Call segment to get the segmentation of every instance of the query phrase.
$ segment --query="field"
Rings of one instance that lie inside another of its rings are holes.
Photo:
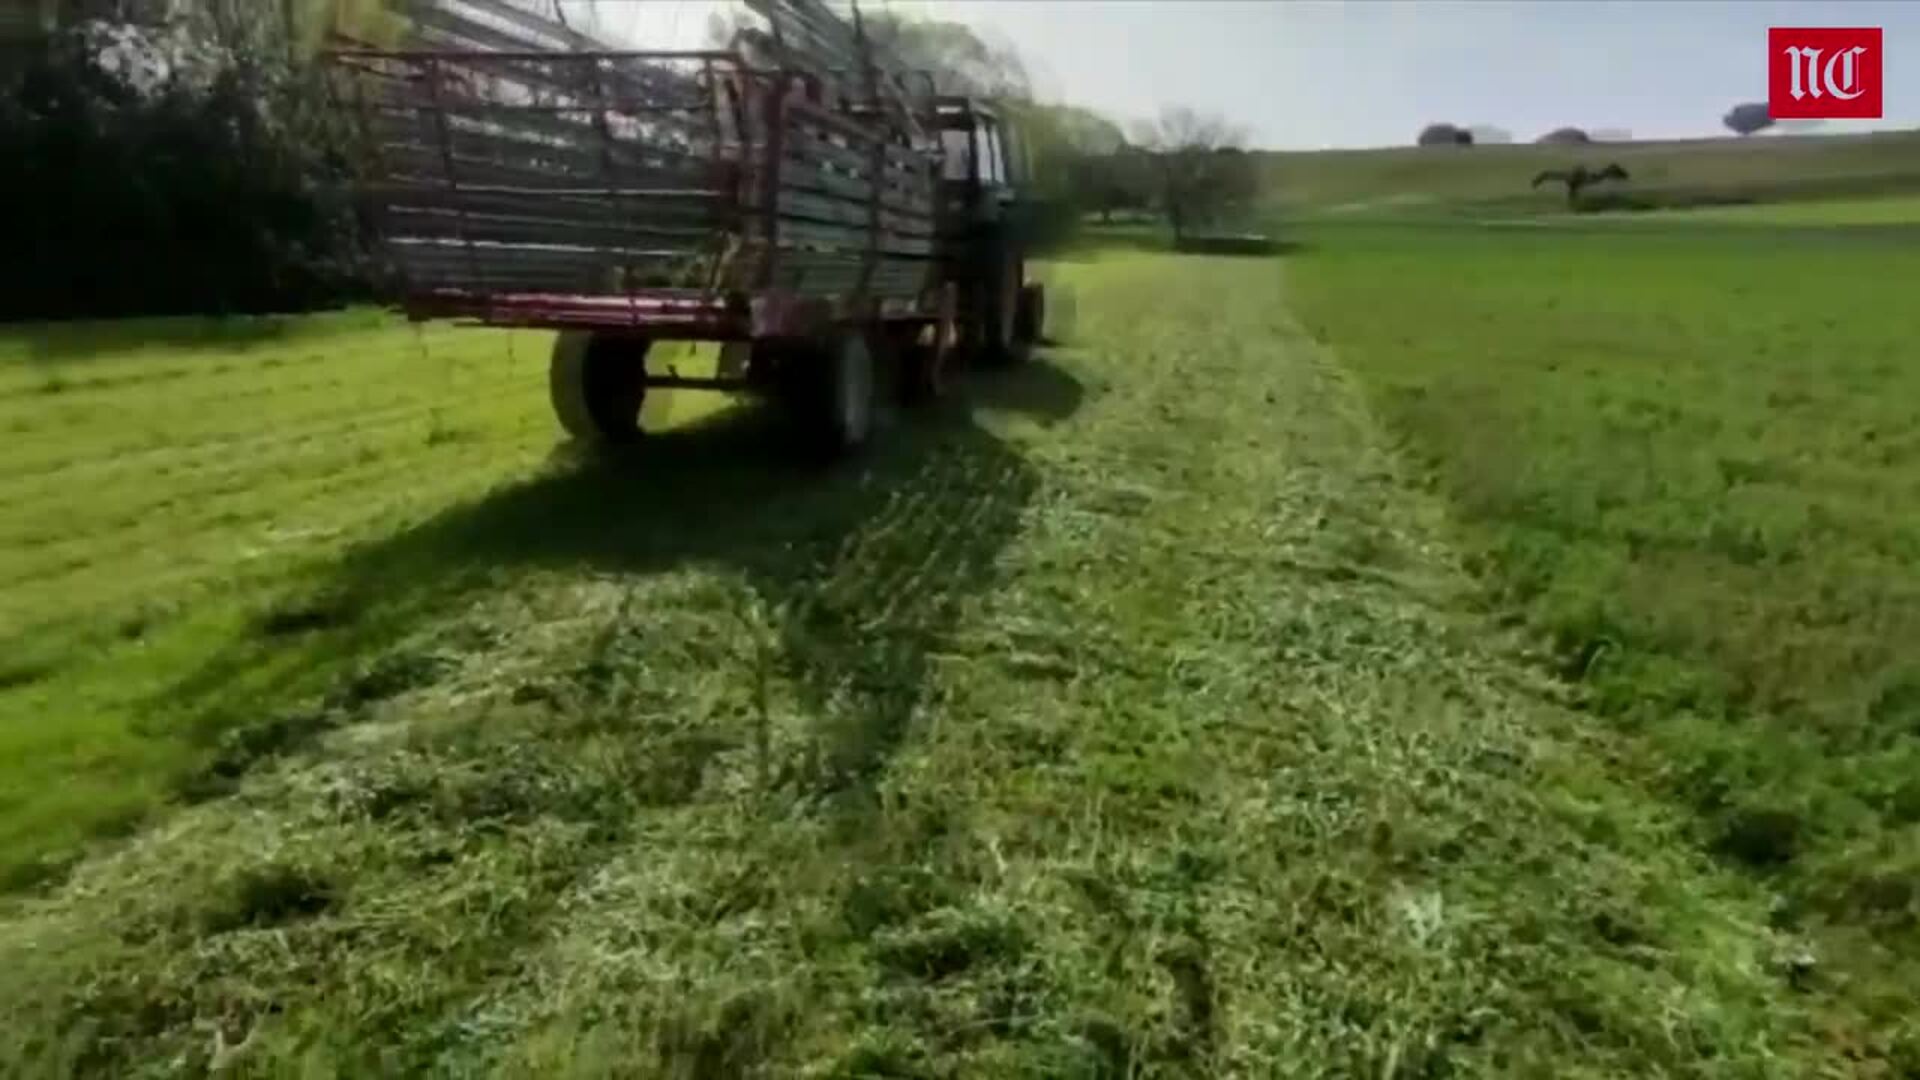
[[[342,652],[310,648],[299,631],[326,614],[277,608],[326,583],[341,552],[365,537],[382,535],[535,469],[555,445],[539,379],[549,339],[538,334],[484,335],[443,328],[416,330],[377,312],[273,320],[182,321],[23,329],[0,341],[0,421],[9,435],[0,496],[13,511],[0,527],[0,657],[0,881],[29,880],[57,867],[84,835],[130,823],[183,788],[206,783],[226,735],[255,723],[289,694],[324,686]],[[370,647],[383,631],[361,621],[352,645]]]
[[[1692,220],[1771,225],[1920,225],[1920,195],[1887,195],[1881,197],[1702,207],[1682,211]],[[1630,220],[1666,221],[1666,215],[1655,215],[1651,218]]]
[[[1629,190],[1661,205],[1730,200],[1771,202],[1913,193],[1920,185],[1920,132],[1906,131],[1844,136],[1763,136],[1755,138],[1660,142],[1601,143],[1581,146],[1500,145],[1262,154],[1276,200],[1290,215],[1473,215],[1491,210],[1552,211],[1564,205],[1564,192],[1549,185],[1535,192],[1529,183],[1541,170],[1618,162],[1631,174]]]
[[[826,471],[790,463],[769,416],[680,397],[657,405],[660,434],[631,456],[591,460],[557,443],[543,398],[544,336],[410,327],[371,311],[272,321],[19,330],[0,349],[5,458],[0,703],[0,1075],[1355,1076],[1904,1076],[1920,1070],[1920,673],[1907,646],[1920,632],[1920,392],[1906,316],[1920,251],[1900,224],[1850,225],[1858,209],[1809,206],[1735,227],[1704,212],[1522,227],[1344,211],[1293,230],[1279,259],[1090,248],[1049,268],[1079,301],[1073,337],[1018,371],[977,374],[953,406],[893,420],[880,452]]]
[[[1783,228],[1740,230],[1649,226],[1632,230],[1359,227],[1333,231],[1295,276],[1302,319],[1369,385],[1369,398],[1429,487],[1446,495],[1491,608],[1521,614],[1589,708],[1617,732],[1653,788],[1697,812],[1700,845],[1757,872],[1778,895],[1777,925],[1827,935],[1824,952],[1878,966],[1896,951],[1888,1000],[1911,1000],[1920,863],[1920,668],[1910,647],[1920,634],[1920,435],[1920,379],[1903,313],[1920,261],[1910,229]]]

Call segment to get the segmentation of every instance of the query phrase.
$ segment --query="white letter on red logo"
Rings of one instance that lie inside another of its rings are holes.
[[[1818,48],[1794,46],[1783,50],[1789,59],[1791,72],[1790,94],[1796,101],[1810,95],[1817,99],[1821,96],[1821,89],[1817,77],[1819,56],[1822,50]]]
[[[1859,97],[1864,91],[1864,87],[1857,82],[1855,58],[1868,50],[1857,46],[1837,53],[1828,59],[1823,72],[1823,82],[1827,93],[1836,99],[1849,100]],[[1836,64],[1842,64],[1842,78],[1837,85],[1834,77]],[[1843,92],[1846,87],[1853,87],[1852,92]],[[1814,96],[1820,96],[1817,87]],[[1816,56],[1819,50],[1811,50]],[[1795,74],[1797,82],[1798,74],[1797,68]]]

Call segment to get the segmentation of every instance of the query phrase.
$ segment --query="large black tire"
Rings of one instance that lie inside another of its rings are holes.
[[[1022,288],[1022,264],[1018,256],[1004,250],[998,258],[987,263],[980,286],[978,350],[980,356],[990,364],[998,366],[1016,365],[1027,359],[1029,350],[1018,334],[1020,299]]]
[[[651,343],[647,338],[565,330],[557,336],[550,361],[549,385],[552,407],[564,431],[582,442],[607,445],[629,444],[640,438],[639,414],[646,395],[645,359]]]
[[[1039,283],[1029,283],[1021,287],[1016,315],[1015,335],[1018,342],[1029,348],[1046,342],[1046,311],[1044,286]]]
[[[877,400],[875,350],[865,331],[849,330],[838,333],[823,343],[788,347],[782,358],[784,382],[804,438],[817,455],[830,459],[845,456],[863,448],[872,438]]]

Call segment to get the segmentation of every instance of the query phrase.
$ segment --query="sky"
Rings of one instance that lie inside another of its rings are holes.
[[[1830,130],[1920,126],[1920,0],[1808,0],[1766,3],[1735,0],[1536,0],[1510,3],[1466,0],[866,0],[867,7],[962,21],[1019,50],[1043,99],[1086,105],[1128,126],[1173,104],[1219,113],[1246,130],[1251,145],[1279,150],[1405,145],[1430,121],[1496,126],[1525,141],[1559,126],[1622,130],[1639,139],[1725,135],[1719,118],[1732,104],[1766,98],[1766,31],[1769,26],[1880,26],[1884,31],[1886,119],[1877,125],[1833,123]],[[598,0],[606,29],[659,48],[698,45],[709,14],[730,4],[704,0]]]

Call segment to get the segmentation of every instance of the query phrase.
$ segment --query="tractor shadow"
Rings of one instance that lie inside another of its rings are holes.
[[[219,795],[249,768],[352,716],[352,707],[409,689],[409,674],[432,682],[434,667],[395,660],[409,637],[469,607],[484,592],[521,581],[530,569],[620,582],[696,565],[738,573],[770,627],[771,661],[799,694],[818,753],[798,782],[819,793],[859,786],[884,766],[926,700],[930,658],[942,651],[966,600],[996,587],[1000,555],[1017,536],[1039,474],[1017,449],[980,423],[979,410],[1020,411],[1052,422],[1073,414],[1083,397],[1079,380],[1041,356],[1018,369],[972,374],[956,400],[898,419],[867,454],[827,467],[796,461],[791,434],[772,409],[735,409],[703,424],[654,436],[626,455],[590,456],[562,443],[547,471],[350,552],[318,588],[287,600],[264,616],[252,634],[223,650],[168,691],[174,702],[192,702],[198,731],[222,749],[209,777],[187,794]],[[291,704],[304,696],[295,674],[322,669],[346,673],[321,707],[263,721],[262,702]],[[285,685],[262,684],[261,671],[289,672]]]

